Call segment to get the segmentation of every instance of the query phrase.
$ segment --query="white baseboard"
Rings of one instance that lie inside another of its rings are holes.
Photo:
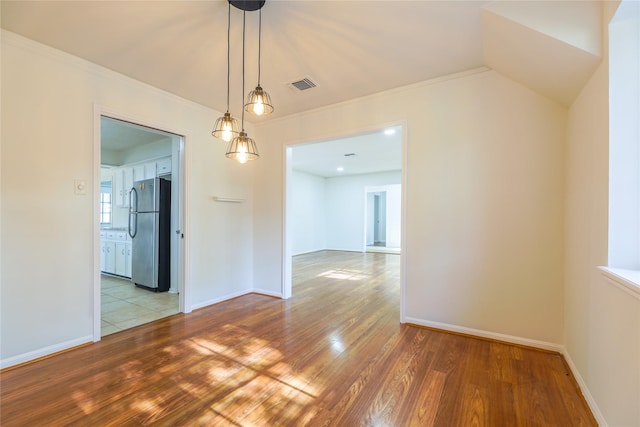
[[[326,248],[322,250],[327,251],[331,251],[348,252],[365,253],[365,251],[361,248],[340,248],[335,247],[331,248]]]
[[[253,292],[253,289],[249,289],[240,291],[217,298],[197,303],[192,305],[190,309],[195,310],[202,308],[215,304],[244,295],[248,294]]]
[[[320,252],[326,250],[321,248],[320,249],[308,250],[295,253],[292,254],[292,256],[303,255],[315,253]]]
[[[562,353],[582,393],[593,414],[597,421],[599,426],[604,427],[609,427],[595,400],[591,394],[584,380],[580,374],[577,368],[573,362],[569,354],[565,348]]]
[[[23,363],[31,361],[38,358],[46,356],[88,343],[93,342],[93,335],[88,335],[86,336],[67,341],[25,353],[0,360],[0,369],[6,368]]]
[[[258,289],[253,289],[251,292],[258,294],[274,297],[282,299],[283,297],[282,293],[275,292],[266,290]]]
[[[481,330],[426,320],[410,317],[406,317],[404,322],[423,326],[476,336],[495,340],[547,350],[557,352],[562,354],[564,350],[563,345],[514,336],[498,333]]]
[[[206,301],[192,305],[192,310],[196,310],[202,308],[212,305],[248,294],[255,293],[278,298],[282,298],[282,294],[260,289],[250,289],[234,293],[218,298]]]

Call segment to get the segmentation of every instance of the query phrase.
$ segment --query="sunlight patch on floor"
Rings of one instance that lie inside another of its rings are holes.
[[[370,276],[358,270],[330,270],[319,274],[315,277],[322,277],[340,280],[352,280],[350,281],[364,280]]]
[[[228,345],[202,338],[184,341],[185,347],[205,358],[185,373],[185,379],[190,375],[206,375],[210,385],[206,387],[195,387],[187,381],[178,381],[178,387],[191,395],[206,399],[211,393],[224,393],[225,389],[230,391],[214,404],[199,418],[198,422],[205,423],[212,422],[243,426],[264,425],[264,420],[271,420],[275,419],[297,421],[300,416],[307,415],[319,392],[311,380],[284,361],[282,352],[272,347],[268,340],[249,336],[242,329],[229,325],[224,326],[232,333],[237,333],[237,345]],[[133,409],[146,412],[153,402],[142,401],[140,406]],[[169,354],[179,351],[175,348],[166,348]]]
[[[83,411],[83,413],[88,415],[98,408],[94,400],[88,398],[87,393],[79,391],[74,391],[71,395],[72,399],[76,402],[77,406]]]
[[[152,400],[148,399],[137,401],[132,404],[132,409],[142,412],[150,414],[156,413],[161,410],[157,403]]]

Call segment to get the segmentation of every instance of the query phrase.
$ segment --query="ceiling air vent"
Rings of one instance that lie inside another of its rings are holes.
[[[307,77],[300,79],[300,80],[289,83],[289,87],[293,89],[298,89],[296,90],[302,91],[310,89],[316,87],[317,85],[315,82],[308,77]]]

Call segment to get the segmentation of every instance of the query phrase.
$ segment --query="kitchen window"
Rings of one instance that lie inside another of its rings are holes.
[[[112,219],[112,187],[110,181],[106,181],[101,183],[100,202],[100,222],[101,226],[107,226],[111,225]]]

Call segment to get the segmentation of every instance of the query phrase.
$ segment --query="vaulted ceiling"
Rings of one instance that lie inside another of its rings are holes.
[[[478,67],[489,67],[566,106],[570,105],[600,61],[602,37],[602,3],[593,1],[303,1],[268,0],[263,8],[262,55],[262,86],[271,94],[276,110],[267,120]],[[3,28],[77,56],[219,111],[226,111],[226,60],[228,3],[223,0],[177,1],[20,1],[2,0],[1,21]],[[242,11],[231,8],[231,112],[237,116],[241,109],[242,63]],[[247,12],[246,49],[246,92],[257,83],[258,12]],[[291,88],[289,83],[306,77],[317,83],[317,87],[302,92]]]

